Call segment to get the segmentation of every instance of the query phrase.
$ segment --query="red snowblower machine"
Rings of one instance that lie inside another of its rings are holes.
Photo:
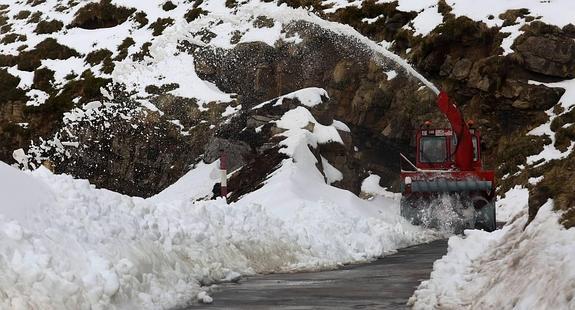
[[[481,136],[479,131],[472,128],[464,120],[461,112],[450,100],[446,92],[440,92],[438,98],[437,105],[449,121],[451,128],[431,128],[431,123],[427,122],[416,132],[416,160],[415,165],[402,154],[400,181],[402,195],[401,204],[401,215],[409,220],[414,224],[443,229],[447,228],[456,232],[460,232],[464,229],[476,228],[491,231],[496,230],[495,203],[496,196],[495,191],[494,172],[483,170],[481,158]],[[408,168],[404,171],[404,163],[409,163]]]

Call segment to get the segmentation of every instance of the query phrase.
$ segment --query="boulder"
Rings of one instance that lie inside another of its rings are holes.
[[[563,37],[556,35],[547,34],[540,36],[528,36],[518,39],[515,44],[515,50],[522,56],[526,68],[534,72],[556,77],[567,78],[571,78],[575,77],[575,41],[571,38]]]

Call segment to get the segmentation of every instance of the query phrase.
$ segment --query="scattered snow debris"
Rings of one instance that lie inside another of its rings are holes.
[[[343,179],[343,174],[336,168],[330,164],[328,160],[321,156],[322,165],[324,174],[326,178],[327,184],[332,184],[338,181],[344,180]]]
[[[241,110],[242,107],[243,106],[239,105],[235,107],[229,106],[227,106],[225,111],[220,115],[225,118],[226,117],[236,114],[237,112]]]
[[[242,277],[240,273],[232,271],[229,271],[225,277],[220,281],[225,282],[239,282],[239,281],[241,278]]]
[[[27,128],[29,127],[29,123],[25,122],[21,122],[23,123],[17,123],[17,125],[21,127],[26,129]]]
[[[523,211],[528,209],[529,190],[518,185],[508,191],[504,194],[505,198],[497,197],[496,206],[496,220],[502,222],[506,222],[513,218],[517,214]]]
[[[297,99],[305,106],[309,107],[313,107],[322,103],[322,97],[329,98],[327,91],[321,88],[311,87],[313,88],[307,88],[296,91],[286,95],[282,96],[278,102],[283,98],[288,99]]]
[[[25,104],[28,106],[39,106],[45,103],[48,98],[49,98],[49,94],[43,91],[35,89],[31,89],[25,94],[31,99]]]
[[[575,272],[572,267],[572,262],[575,257],[575,229],[566,229],[558,223],[561,215],[552,210],[553,203],[550,199],[538,212],[534,220],[526,226],[528,215],[525,208],[502,229],[491,233],[478,230],[466,230],[464,236],[454,236],[449,239],[447,254],[434,263],[434,268],[430,280],[422,282],[408,304],[417,309],[569,309],[575,308],[575,298],[573,298],[573,283],[575,283]]]
[[[282,33],[281,39],[285,42],[295,44],[299,44],[303,42],[303,40],[299,34],[300,33],[295,33],[291,36],[289,37],[285,36],[287,35],[286,33]]]
[[[394,42],[389,42],[385,40],[383,40],[377,44],[386,49],[390,49],[393,43]]]
[[[377,21],[380,17],[378,15],[377,17],[371,18],[364,18],[363,17],[362,22],[369,24],[371,24]]]
[[[509,35],[502,40],[501,46],[504,51],[502,55],[504,56],[513,53],[513,51],[511,48],[516,38],[520,36],[523,32],[519,30],[526,24],[524,18],[522,18],[519,23],[501,28],[501,32],[504,33],[509,33]]]
[[[29,156],[27,155],[26,154],[24,150],[20,148],[21,149],[14,150],[12,155],[14,160],[25,170],[29,169],[28,168]]]
[[[164,115],[164,112],[163,112],[157,108],[154,104],[147,100],[138,100],[139,104],[140,102],[142,106],[149,110],[153,112],[157,112],[161,115]]]
[[[336,120],[333,120],[332,126],[336,128],[337,130],[347,132],[351,132],[350,128],[344,123],[340,121]]]
[[[108,91],[108,90],[103,87],[100,87],[100,92],[104,97],[105,98],[110,101],[114,99],[113,94]]]
[[[419,35],[426,36],[434,29],[443,22],[443,18],[442,14],[438,12],[438,6],[436,1],[432,1],[436,3],[428,7],[425,7],[423,11],[418,14],[412,22],[413,27],[415,35]],[[405,0],[400,3],[407,3]],[[409,1],[413,3],[416,1]],[[417,1],[419,3],[421,1]]]
[[[312,87],[301,89],[296,91],[273,99],[262,103],[255,106],[251,109],[258,109],[276,100],[275,106],[281,105],[284,99],[297,99],[303,105],[309,107],[313,107],[322,103],[322,97],[329,98],[327,91],[321,88]]]
[[[184,127],[179,120],[168,120],[168,122],[169,122],[176,126],[181,130],[185,129],[184,128]]]
[[[262,129],[264,126],[265,125],[263,125],[256,127],[255,130],[256,133],[260,133]]]
[[[370,174],[367,178],[362,181],[361,190],[363,194],[369,196],[367,197],[380,196],[385,197],[393,199],[397,199],[401,197],[401,194],[391,192],[387,190],[379,185],[380,180],[380,176],[374,174]]]
[[[387,76],[387,79],[388,81],[393,79],[397,76],[397,72],[394,70],[389,71],[385,72]]]
[[[7,72],[11,75],[19,78],[20,80],[18,87],[24,90],[31,88],[33,84],[34,72],[22,71],[17,69],[17,65],[12,67],[8,67]]]
[[[539,183],[543,180],[544,176],[540,176],[538,177],[532,177],[528,179],[529,184],[533,186],[537,185]]]
[[[97,101],[93,101],[95,102],[91,102],[84,105],[83,108],[86,111],[94,110],[98,109],[103,106],[101,102]]]
[[[197,298],[200,302],[206,304],[210,304],[213,302],[213,298],[208,295],[205,291],[200,291],[202,292],[198,293]]]

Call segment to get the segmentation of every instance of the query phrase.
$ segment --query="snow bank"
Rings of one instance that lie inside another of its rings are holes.
[[[496,204],[496,218],[498,222],[506,222],[512,219],[516,215],[523,211],[528,209],[529,190],[521,186],[518,185],[506,192],[504,198],[498,197]]]
[[[394,198],[378,196],[367,202],[349,192],[328,185],[323,173],[316,168],[317,159],[308,147],[331,141],[342,143],[335,125],[323,126],[316,121],[306,108],[299,107],[286,113],[276,124],[285,129],[284,152],[290,156],[268,179],[262,188],[246,195],[236,203],[228,205],[222,200],[197,201],[210,193],[213,182],[211,175],[217,164],[199,164],[175,184],[150,199],[131,197],[96,188],[84,180],[77,180],[65,175],[54,175],[42,168],[26,174],[6,165],[0,166],[0,180],[2,184],[13,183],[13,189],[3,193],[0,225],[0,309],[109,309],[122,308],[153,309],[183,306],[193,301],[212,302],[205,285],[235,279],[241,274],[333,268],[346,263],[367,261],[403,247],[432,240],[441,236],[436,233],[412,226],[399,215],[398,201]],[[10,217],[11,213],[27,203],[28,198],[36,216],[32,218]],[[332,181],[342,177],[328,167],[327,180]]]
[[[490,233],[479,231],[465,231],[465,237],[450,237],[448,252],[443,258],[435,262],[430,280],[422,282],[409,303],[418,309],[575,309],[575,286],[575,272],[572,267],[572,263],[575,258],[575,229],[567,230],[558,223],[560,215],[552,210],[553,201],[548,201],[539,211],[533,222],[524,229],[527,219],[527,210],[523,210],[503,229]]]
[[[53,195],[49,188],[44,184],[26,175],[0,161],[0,216],[4,216],[6,220],[16,220],[22,222],[26,222],[32,217],[37,214],[39,210],[49,206],[53,200]]]

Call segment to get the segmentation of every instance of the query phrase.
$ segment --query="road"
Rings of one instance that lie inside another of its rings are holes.
[[[211,295],[215,300],[211,305],[198,305],[187,309],[247,309],[254,310],[265,309],[406,309],[406,302],[422,280],[428,279],[434,262],[446,253],[447,247],[447,239],[400,250],[397,253],[367,264],[347,266],[337,270],[320,272],[261,275],[242,279],[239,284],[230,283],[222,285]]]

